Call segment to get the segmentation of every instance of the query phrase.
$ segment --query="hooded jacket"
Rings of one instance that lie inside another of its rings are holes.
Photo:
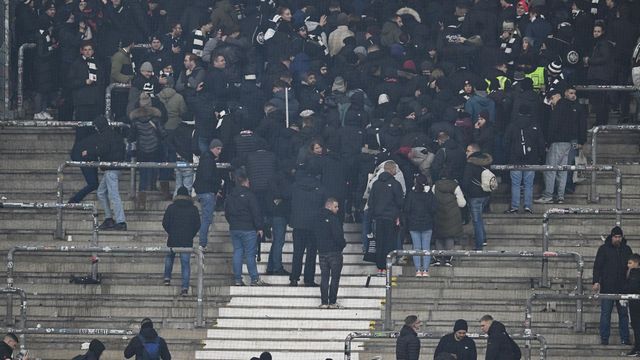
[[[182,120],[183,116],[187,113],[188,110],[185,102],[183,96],[177,93],[175,89],[168,87],[160,91],[158,95],[159,100],[163,103],[166,109],[168,118],[166,123],[165,128],[169,130],[173,130],[177,128]]]
[[[489,329],[485,359],[488,360],[512,360],[521,358],[521,351],[517,345],[508,334],[504,325],[498,321],[493,321]]]
[[[551,119],[548,126],[548,132],[547,143],[550,144],[556,142],[568,142],[577,141],[578,144],[584,144],[587,139],[587,115],[581,105],[577,101],[570,101],[563,98],[557,104],[551,113]]]
[[[396,344],[396,360],[418,360],[420,353],[420,341],[418,337],[416,332],[410,326],[404,325],[401,330],[398,338]]]
[[[441,173],[444,169],[448,169],[450,173],[449,177],[461,181],[462,179],[466,160],[465,159],[465,153],[459,144],[452,139],[448,139],[436,153],[435,157],[431,166],[431,172],[432,178],[435,182],[440,179]]]
[[[200,156],[200,161],[197,169],[196,176],[193,186],[197,194],[213,193],[214,194],[218,192],[221,186],[221,178],[217,168],[217,162],[210,150]]]
[[[404,214],[406,221],[406,225],[409,231],[425,231],[432,230],[433,227],[434,217],[437,211],[437,201],[430,188],[425,186],[425,190],[420,192],[413,190],[407,193],[407,197],[404,204]]]
[[[144,106],[133,110],[129,115],[132,122],[131,129],[128,138],[130,142],[137,142],[137,150],[140,152],[150,154],[159,151],[161,145],[161,141],[165,134],[164,129],[161,124],[161,112],[157,108],[149,106]]]
[[[368,205],[371,216],[374,219],[381,219],[394,221],[400,217],[403,206],[404,196],[400,183],[389,173],[385,171],[379,175],[378,179],[373,185],[369,196]]]
[[[626,238],[623,237],[622,241],[619,247],[615,247],[612,243],[612,236],[608,235],[604,244],[599,247],[595,259],[593,269],[593,283],[600,283],[600,293],[612,293],[614,294],[623,292],[625,288],[627,266],[627,262],[632,253],[631,249],[627,244]]]
[[[467,198],[478,198],[490,196],[491,192],[485,192],[481,186],[481,175],[484,169],[489,167],[493,161],[491,155],[480,152],[475,152],[468,157],[464,172],[462,186],[462,190]]]
[[[434,232],[434,237],[449,238],[453,238],[460,237],[463,233],[461,212],[460,208],[465,206],[466,202],[456,180],[442,179],[435,183],[432,189],[436,198],[438,205],[438,210],[435,215]]]
[[[325,192],[319,180],[314,176],[298,173],[296,180],[292,187],[292,197],[290,223],[292,228],[297,229],[313,230],[320,211],[323,205],[325,198]]]
[[[320,210],[320,215],[316,221],[315,234],[318,254],[337,253],[341,253],[346,245],[346,241],[344,238],[343,224],[338,215],[325,208]]]
[[[441,353],[448,353],[456,355],[456,360],[477,360],[477,354],[476,345],[474,340],[465,336],[461,341],[456,341],[454,333],[450,333],[441,338],[434,352],[434,357]]]
[[[168,206],[164,214],[162,222],[163,228],[168,233],[167,247],[192,247],[194,238],[200,227],[200,216],[197,208],[189,196],[178,195],[174,199],[173,203]]]
[[[225,217],[228,221],[230,230],[253,231],[263,230],[263,217],[261,213],[257,198],[249,188],[244,186],[236,186],[228,196],[225,202]]]
[[[124,358],[129,359],[135,356],[134,360],[143,360],[144,347],[143,340],[147,342],[156,341],[154,340],[159,337],[160,355],[161,360],[171,360],[171,355],[165,340],[157,334],[156,330],[153,327],[152,322],[143,326],[140,331],[139,335],[132,338],[124,351]]]
[[[505,149],[509,155],[508,160],[510,164],[530,164],[535,165],[540,164],[542,157],[545,152],[545,142],[544,135],[541,128],[531,115],[518,114],[514,121],[507,126],[504,137],[505,141]]]

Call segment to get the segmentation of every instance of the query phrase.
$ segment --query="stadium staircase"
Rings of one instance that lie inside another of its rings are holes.
[[[29,326],[72,328],[92,328],[137,329],[141,318],[148,316],[153,319],[159,332],[168,342],[175,359],[249,359],[265,351],[271,351],[275,359],[318,360],[343,358],[344,336],[353,331],[381,330],[384,316],[384,279],[373,276],[374,266],[362,262],[358,225],[345,225],[348,242],[339,298],[340,309],[320,310],[318,288],[288,287],[288,277],[262,275],[269,287],[231,287],[231,246],[223,217],[217,213],[206,259],[205,282],[205,329],[195,327],[195,286],[185,298],[179,296],[179,286],[163,287],[162,282],[163,257],[157,254],[100,256],[100,271],[104,279],[101,285],[78,285],[69,283],[70,275],[87,275],[90,263],[87,255],[41,255],[21,253],[16,255],[15,286],[27,290]],[[425,322],[424,331],[436,333],[450,332],[456,318],[467,318],[471,332],[479,332],[478,319],[487,312],[505,324],[511,333],[522,333],[525,301],[532,292],[569,293],[575,287],[575,266],[570,262],[550,261],[551,288],[539,288],[540,262],[520,259],[489,259],[466,258],[454,260],[454,267],[431,268],[431,278],[414,278],[411,263],[393,269],[399,276],[394,292],[393,324],[397,330],[406,314],[418,314]],[[72,129],[2,128],[0,132],[0,194],[5,202],[54,202],[56,197],[56,167],[66,159],[74,135]],[[554,304],[534,303],[533,331],[545,336],[549,344],[549,359],[612,359],[630,349],[619,344],[614,313],[610,346],[600,346],[597,332],[599,312],[597,303],[585,303],[586,333],[574,333],[575,303],[560,301]],[[542,250],[542,213],[550,207],[613,207],[615,194],[613,175],[599,174],[598,188],[601,198],[600,204],[587,204],[588,183],[579,185],[575,194],[568,195],[564,205],[535,206],[535,215],[504,215],[509,196],[504,186],[492,201],[492,213],[486,215],[489,250]],[[54,240],[55,211],[0,209],[0,257],[15,245],[89,245],[91,224],[87,212],[65,211],[65,241]],[[585,257],[584,288],[589,289],[593,259],[602,237],[614,224],[614,216],[573,215],[550,220],[551,251],[580,251]],[[101,246],[163,246],[166,240],[160,221],[168,202],[155,195],[148,197],[146,211],[135,211],[128,197],[128,175],[126,171],[120,183],[129,232],[100,232]],[[91,339],[92,335],[27,335],[27,345],[35,357],[50,360],[67,360],[80,352],[80,344]],[[599,163],[604,164],[637,161],[640,136],[633,134],[600,134]],[[394,359],[394,340],[354,340],[352,359]],[[640,166],[620,165],[623,173],[623,207],[639,207]],[[103,359],[121,359],[128,337],[98,337],[106,344],[107,350]],[[632,250],[639,247],[640,221],[637,216],[624,216],[623,228]],[[65,174],[65,200],[84,184],[79,169],[66,169]],[[437,340],[423,340],[422,358],[431,358]],[[288,232],[284,252],[285,267],[290,268],[292,251],[291,236]],[[262,245],[262,259],[258,269],[264,274],[270,243]],[[478,341],[479,351],[483,357],[485,341]],[[173,279],[179,279],[179,267],[176,263]],[[15,300],[13,314],[17,318],[19,303]],[[0,317],[6,309],[0,297]],[[463,240],[456,248],[470,248]],[[96,202],[93,193],[85,201]],[[469,224],[465,229],[468,235],[473,232]],[[196,284],[193,265],[192,285]]]

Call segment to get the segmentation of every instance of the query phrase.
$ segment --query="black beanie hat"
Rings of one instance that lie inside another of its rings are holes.
[[[611,229],[611,236],[614,236],[618,235],[623,236],[623,232],[621,228],[618,226],[616,226]]]
[[[468,329],[468,325],[466,321],[462,319],[458,319],[460,320],[456,320],[453,331],[456,332],[460,330],[464,330],[467,331]]]
[[[189,196],[189,192],[187,188],[183,186],[181,186],[177,191],[177,195],[182,196]]]

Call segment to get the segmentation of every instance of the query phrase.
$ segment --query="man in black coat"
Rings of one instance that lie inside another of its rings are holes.
[[[455,355],[457,360],[477,360],[477,355],[476,346],[474,340],[466,336],[468,328],[467,321],[460,319],[454,323],[453,333],[447,334],[441,338],[434,353],[434,357],[436,357],[442,353],[446,353]]]
[[[384,165],[384,171],[372,186],[368,201],[368,205],[370,217],[375,221],[376,242],[376,264],[378,271],[378,276],[386,276],[386,255],[391,251],[395,249],[398,229],[400,222],[399,218],[403,207],[404,197],[402,187],[394,177],[398,170],[397,164],[393,161],[387,161]]]
[[[7,333],[4,337],[3,341],[0,344],[0,360],[11,360],[13,351],[18,348],[19,340],[17,336],[13,333]]]
[[[468,145],[466,149],[467,159],[467,163],[464,169],[463,181],[461,187],[469,205],[469,209],[472,217],[474,231],[475,245],[474,250],[481,250],[486,243],[486,236],[482,213],[489,200],[491,193],[486,191],[482,187],[482,172],[492,164],[493,160],[490,154],[481,152],[478,144],[473,143]]]
[[[223,149],[223,143],[218,139],[213,139],[209,145],[209,151],[202,153],[196,173],[196,179],[193,185],[202,208],[201,217],[201,224],[199,234],[199,245],[202,250],[206,250],[209,228],[214,218],[214,210],[216,206],[216,201],[218,193],[221,189],[221,178],[217,169],[217,161]]]
[[[404,325],[401,330],[396,343],[396,360],[418,360],[420,353],[420,341],[417,335],[417,331],[419,330],[422,323],[416,315],[410,315],[405,318]]]
[[[446,132],[440,132],[437,136],[437,142],[440,147],[436,153],[431,168],[431,175],[434,182],[440,179],[440,173],[444,168],[448,168],[450,172],[450,178],[454,179],[461,183],[462,180],[466,159],[465,153],[461,146],[452,139],[450,137]]]
[[[157,354],[155,358],[159,358],[163,360],[171,360],[171,354],[169,351],[166,341],[161,337],[157,333],[153,326],[153,322],[148,318],[144,318],[141,323],[139,334],[131,339],[124,351],[124,358],[129,359],[135,356],[135,360],[143,360],[145,350],[149,351],[151,348]]]
[[[292,267],[289,286],[297,286],[302,270],[302,260],[306,249],[306,255],[304,269],[304,284],[308,287],[315,287],[320,286],[314,282],[317,249],[316,238],[314,232],[315,222],[319,215],[323,203],[325,199],[325,192],[317,176],[321,173],[321,165],[310,160],[303,168],[298,170],[296,174],[296,179],[292,188],[292,196],[290,225],[293,229],[293,252]]]
[[[315,234],[317,241],[317,247],[319,256],[321,275],[320,294],[321,292],[321,303],[320,308],[325,309],[330,308],[335,309],[339,308],[337,301],[337,296],[343,263],[343,257],[342,252],[346,245],[342,222],[338,215],[339,203],[337,199],[333,198],[328,198],[325,203],[324,209],[321,210],[319,218],[316,223]]]
[[[592,290],[597,293],[611,293],[613,294],[624,293],[628,260],[632,254],[632,251],[623,235],[621,227],[615,226],[611,231],[610,235],[606,239],[604,244],[599,247],[596,256],[593,269],[593,283]],[[605,345],[609,344],[611,313],[615,302],[619,319],[619,331],[622,344],[630,344],[629,337],[627,307],[622,306],[618,300],[601,300],[600,332],[601,344]]]
[[[191,248],[193,245],[193,240],[200,227],[200,215],[198,209],[193,203],[186,187],[181,186],[178,190],[173,202],[167,208],[164,214],[162,223],[164,230],[168,233],[167,246],[170,248],[176,247],[183,248]],[[190,261],[191,253],[180,253],[182,281],[182,286],[181,295],[185,297],[188,293],[190,275]],[[164,281],[164,286],[169,286],[175,257],[176,253],[171,249],[165,258]]]
[[[508,334],[504,325],[500,321],[495,321],[491,315],[484,315],[480,320],[481,331],[488,336],[485,360],[504,360],[521,359],[521,352],[518,346]]]
[[[84,354],[76,356],[71,360],[99,360],[105,349],[104,344],[100,340],[96,339],[92,339],[89,345],[88,351]]]

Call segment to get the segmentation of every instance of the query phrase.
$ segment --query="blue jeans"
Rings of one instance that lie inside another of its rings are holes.
[[[267,271],[273,272],[277,272],[283,270],[282,259],[282,252],[285,241],[286,228],[287,224],[287,219],[283,217],[272,217],[272,227],[273,239],[270,251],[269,256],[267,267]]]
[[[190,253],[181,253],[179,254],[181,266],[182,284],[182,289],[189,289],[190,273]],[[173,268],[175,258],[176,254],[171,248],[170,251],[165,257],[164,278],[166,280],[170,280]]]
[[[246,263],[248,271],[252,282],[259,280],[259,276],[257,270],[256,260],[257,240],[257,235],[256,231],[234,230],[230,230],[230,233],[233,245],[233,265],[234,277],[236,282],[242,281],[242,272],[243,258]]]
[[[486,238],[484,225],[483,220],[483,209],[490,197],[480,197],[478,198],[469,198],[468,202],[470,206],[469,207],[471,213],[474,231],[475,243],[475,250],[482,250],[482,248]]]
[[[607,300],[603,299],[601,302],[601,309],[599,329],[601,339],[609,341],[611,315],[614,303],[617,310],[619,322],[619,329],[620,337],[622,342],[629,342],[628,314],[628,308],[620,305],[619,301],[613,300]]]
[[[104,210],[105,218],[113,218],[116,223],[121,223],[126,222],[122,202],[120,196],[118,187],[120,171],[118,170],[106,170],[104,173],[97,190],[97,196],[100,203]]]
[[[430,246],[432,234],[432,230],[428,230],[426,231],[410,231],[410,233],[413,245],[413,250],[430,250]],[[414,256],[413,260],[416,271],[428,271],[431,259],[431,256]]]
[[[524,183],[524,208],[532,208],[533,191],[533,187],[535,176],[535,171],[510,171],[511,183],[511,209],[519,209],[520,205],[520,189],[521,183]]]
[[[544,176],[545,188],[542,196],[548,198],[552,198],[553,196],[556,184],[557,184],[557,199],[564,199],[566,183],[567,181],[567,171],[545,171]],[[546,165],[568,165],[568,155],[572,148],[572,144],[569,142],[557,142],[552,143],[547,154],[546,161]]]
[[[209,228],[214,219],[214,212],[216,204],[216,195],[212,193],[205,193],[201,194],[197,194],[198,200],[201,205],[201,226],[199,232],[199,246],[206,247],[208,243],[208,236]]]
[[[174,198],[177,194],[177,190],[183,185],[189,192],[190,195],[192,190],[194,179],[194,173],[193,169],[189,168],[181,169],[175,168],[175,180],[176,184],[174,192]]]

